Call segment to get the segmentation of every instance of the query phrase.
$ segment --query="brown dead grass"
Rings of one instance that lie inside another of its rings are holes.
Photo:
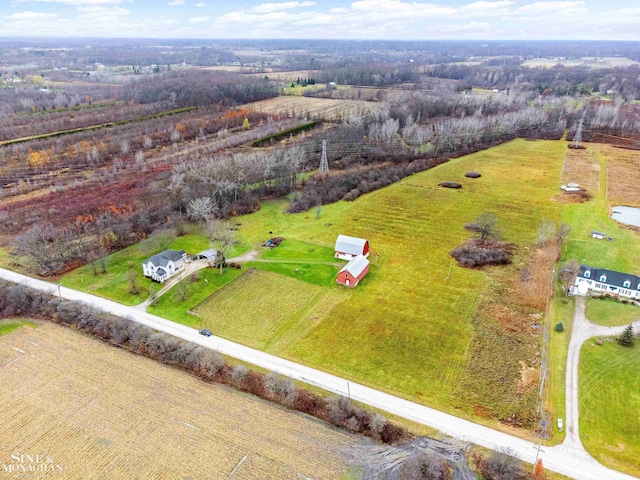
[[[10,462],[14,452],[48,455],[64,469],[64,478],[75,479],[107,478],[112,479],[170,479],[179,478],[226,479],[244,457],[249,455],[234,474],[234,478],[339,478],[345,467],[345,461],[339,452],[354,446],[360,439],[331,428],[323,423],[228,389],[204,383],[182,372],[109,346],[54,324],[44,323],[36,329],[22,328],[0,338],[0,364],[2,369],[0,463]]]
[[[547,303],[551,296],[553,287],[550,277],[554,266],[558,260],[560,255],[560,247],[556,239],[552,239],[543,246],[535,250],[528,262],[521,270],[519,275],[514,284],[515,296],[517,300],[521,305],[533,308],[537,310],[546,310]]]
[[[590,148],[593,146],[590,143],[587,149],[567,149],[565,156],[562,173],[562,184],[573,183],[577,183],[589,192],[597,192],[599,187],[600,164],[597,152]],[[568,196],[566,193],[562,196]]]
[[[640,206],[640,151],[631,150],[616,148],[610,145],[600,144],[596,144],[592,147],[605,157],[607,161],[607,199],[611,204],[618,205],[623,205]]]
[[[340,100],[299,96],[282,96],[248,104],[244,108],[249,108],[259,112],[288,116],[305,117],[316,119],[332,120],[357,116],[363,116],[377,106],[371,102],[348,100]]]
[[[584,203],[588,201],[593,197],[586,191],[580,191],[578,192],[562,192],[555,196],[553,200],[559,203],[567,204],[572,203]]]

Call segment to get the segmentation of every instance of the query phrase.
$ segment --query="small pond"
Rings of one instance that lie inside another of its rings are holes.
[[[640,208],[623,206],[615,206],[611,208],[613,212],[611,217],[615,220],[622,223],[635,226],[640,227]]]

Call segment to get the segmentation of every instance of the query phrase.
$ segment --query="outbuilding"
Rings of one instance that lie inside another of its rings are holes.
[[[606,235],[607,234],[602,232],[596,231],[592,231],[592,238],[601,240],[604,239],[605,239]]]
[[[368,257],[369,253],[369,244],[368,240],[344,235],[339,235],[335,244],[335,258],[338,258],[346,260],[350,260],[358,256]]]
[[[369,270],[369,261],[364,255],[360,255],[350,260],[339,272],[337,278],[337,283],[351,287],[355,287],[361,279],[365,277]]]

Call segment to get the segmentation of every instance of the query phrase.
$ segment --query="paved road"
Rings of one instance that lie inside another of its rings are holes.
[[[196,330],[102,298],[21,275],[4,269],[0,269],[0,278],[15,282],[71,300],[83,302],[103,311],[126,318],[230,356],[340,395],[348,396],[352,399],[419,423],[427,425],[458,439],[471,442],[492,449],[511,449],[514,455],[530,463],[535,461],[537,449],[535,444],[489,428],[344,379],[217,337],[202,337]],[[546,468],[580,480],[631,480],[633,477],[609,469],[601,465],[583,452],[568,445],[543,447],[540,455]]]
[[[584,451],[579,432],[579,385],[578,380],[580,352],[583,343],[594,337],[616,336],[621,334],[626,326],[612,327],[601,326],[592,323],[585,317],[585,297],[576,297],[576,305],[568,354],[566,374],[566,428],[567,434],[563,445],[570,447],[577,451]],[[636,332],[640,331],[640,320],[633,323]]]

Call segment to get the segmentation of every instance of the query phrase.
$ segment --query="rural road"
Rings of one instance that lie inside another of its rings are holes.
[[[566,436],[563,445],[578,451],[585,452],[579,433],[579,359],[582,346],[587,340],[596,337],[619,336],[626,326],[610,327],[597,325],[590,322],[585,315],[585,297],[576,296],[576,308],[574,316],[567,360],[566,379],[566,413],[567,417],[565,422]],[[636,332],[640,330],[640,319],[633,324]]]
[[[196,330],[112,301],[29,277],[0,268],[0,278],[68,299],[82,302],[102,311],[123,317],[166,333],[214,350],[220,353],[255,365],[340,395],[347,396],[356,401],[434,428],[447,435],[492,449],[511,449],[514,455],[530,463],[535,462],[538,445],[492,429],[374,389],[354,382],[217,337],[202,337]],[[630,480],[634,477],[606,468],[587,455],[583,450],[575,449],[566,443],[555,447],[544,447],[539,451],[545,468],[581,480]]]

